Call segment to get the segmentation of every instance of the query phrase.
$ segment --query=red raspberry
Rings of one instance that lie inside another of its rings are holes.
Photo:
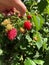
[[[14,40],[14,39],[17,35],[17,31],[14,27],[13,29],[8,31],[7,34],[9,40]]]
[[[28,30],[30,30],[32,27],[32,23],[29,21],[25,21],[24,24],[24,28]]]
[[[33,17],[30,15],[28,15],[27,18],[30,19]]]

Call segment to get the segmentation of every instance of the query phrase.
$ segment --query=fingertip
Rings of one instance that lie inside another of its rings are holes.
[[[27,8],[26,7],[22,2],[21,4],[22,8],[21,12],[20,12],[22,16],[26,13]]]
[[[26,11],[26,7],[24,5],[23,10],[22,16],[23,15],[25,15]]]
[[[13,4],[15,8],[19,11],[21,16],[23,16],[24,15],[26,11],[26,7],[21,0],[17,0],[19,1],[15,0],[15,2]]]

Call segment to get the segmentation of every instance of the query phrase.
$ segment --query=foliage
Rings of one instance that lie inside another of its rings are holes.
[[[35,1],[37,0],[25,0],[23,1],[25,4],[27,8],[26,15],[26,16],[19,18],[17,15],[18,14],[15,14],[11,16],[6,16],[6,17],[1,14],[0,15],[0,65],[38,65],[36,64],[41,65],[43,65],[45,61],[44,62],[45,58],[45,57],[47,53],[47,52],[49,49],[49,43],[48,45],[49,41],[49,8],[48,10],[49,5],[49,1],[47,0],[43,0],[37,1],[39,0]],[[17,36],[12,40],[9,39],[7,35],[7,32],[12,29],[14,28],[17,29]],[[33,27],[29,30],[25,29],[24,26],[24,22],[29,20],[31,22],[32,26]],[[31,15],[31,19],[28,19],[27,16],[30,15]],[[22,28],[21,30],[20,32],[20,28]]]

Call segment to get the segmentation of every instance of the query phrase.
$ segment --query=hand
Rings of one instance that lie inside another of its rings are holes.
[[[19,11],[21,16],[23,16],[24,15],[26,11],[26,7],[25,6],[21,1],[22,0],[0,0],[0,10],[1,12],[5,10],[9,10],[14,7],[14,9],[15,7],[17,11],[18,10]]]

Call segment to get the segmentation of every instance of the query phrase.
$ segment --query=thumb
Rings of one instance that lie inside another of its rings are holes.
[[[22,0],[15,0],[14,4],[13,4],[15,8],[19,11],[21,16],[23,16],[24,15],[26,11],[26,6],[20,1]]]

